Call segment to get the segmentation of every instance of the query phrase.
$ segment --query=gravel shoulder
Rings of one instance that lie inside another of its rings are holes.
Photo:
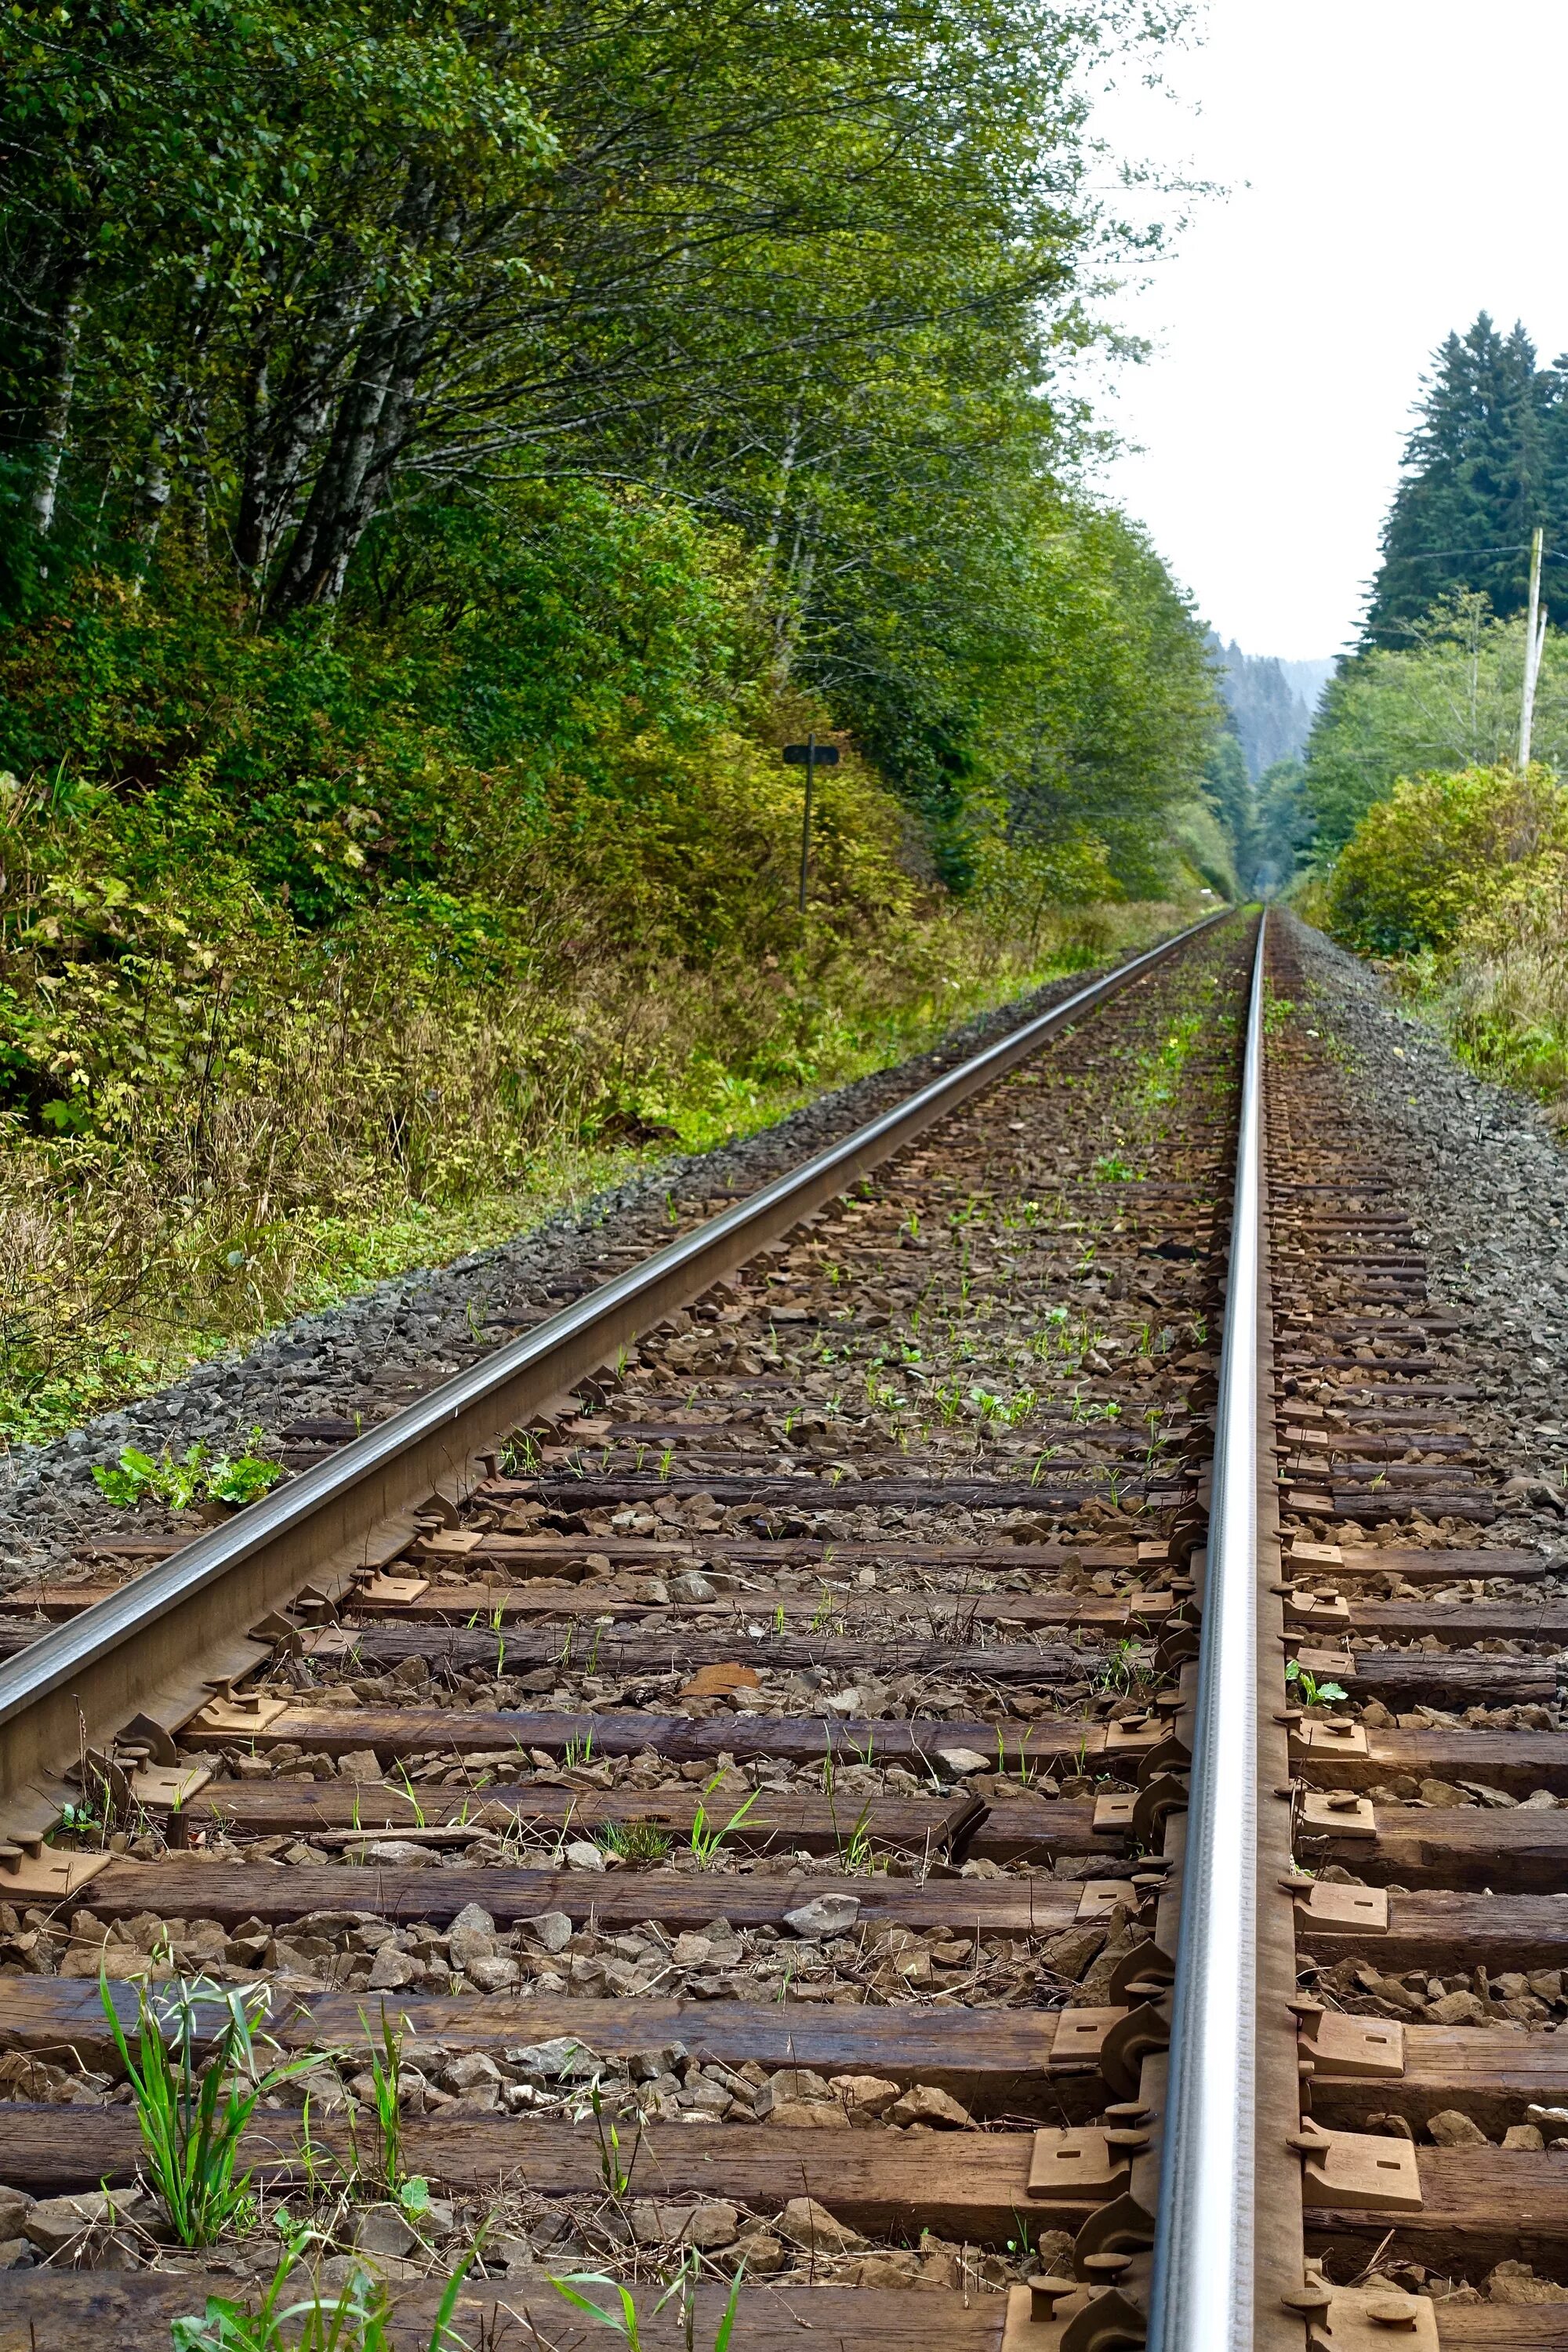
[[[1072,972],[954,1030],[938,1047],[824,1095],[771,1128],[703,1155],[678,1155],[491,1249],[379,1284],[334,1308],[309,1314],[278,1328],[245,1353],[213,1357],[175,1385],[92,1420],[47,1445],[17,1447],[0,1463],[0,1591],[60,1570],[86,1543],[165,1532],[180,1523],[147,1506],[132,1517],[108,1507],[90,1476],[93,1464],[111,1463],[128,1443],[155,1455],[202,1443],[216,1453],[242,1451],[258,1429],[264,1450],[294,1423],[320,1417],[375,1423],[605,1277],[597,1262],[617,1248],[648,1250],[672,1236],[671,1205],[691,1209],[755,1191],[974,1051],[1070,996],[1109,966]]]
[[[1311,1009],[1342,1051],[1348,1081],[1362,1096],[1369,1137],[1384,1151],[1426,1253],[1432,1296],[1453,1308],[1466,1325],[1457,1348],[1485,1398],[1466,1417],[1500,1470],[1531,1484],[1518,1495],[1521,1519],[1500,1522],[1496,1533],[1541,1541],[1562,1534],[1563,1514],[1554,1502],[1568,1467],[1568,1162],[1542,1110],[1526,1097],[1475,1076],[1459,1063],[1433,1025],[1398,1003],[1382,976],[1282,909],[1310,977]]]

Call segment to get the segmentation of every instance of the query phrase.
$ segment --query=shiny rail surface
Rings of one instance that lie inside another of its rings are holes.
[[[1258,929],[1247,1024],[1209,1520],[1190,1799],[1182,1863],[1182,1898],[1148,2341],[1150,2352],[1205,2352],[1253,2345],[1256,2116],[1255,2026],[1258,1934],[1258,1549],[1259,1458],[1258,1345],[1262,1266],[1263,1021],[1266,916]]]

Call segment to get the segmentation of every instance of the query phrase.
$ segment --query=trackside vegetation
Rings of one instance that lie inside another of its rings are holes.
[[[1216,716],[1202,629],[1138,528],[1082,489],[1091,428],[1074,385],[1102,272],[1152,234],[1117,218],[1084,120],[1084,77],[1129,58],[1152,70],[1183,8],[1026,0],[556,1],[523,11],[345,0],[68,0],[0,19],[0,1433],[40,1436],[301,1307],[494,1239],[632,1163],[750,1129],[1029,983],[1154,937],[1229,877],[1202,784]],[[800,911],[801,778],[779,755],[811,729],[842,754],[818,780],[805,910]]]
[[[1503,336],[1484,313],[1465,335],[1450,335],[1434,356],[1384,537],[1362,645],[1341,662],[1318,710],[1297,795],[1312,861],[1299,903],[1346,944],[1384,962],[1404,995],[1436,1021],[1477,1070],[1535,1092],[1568,1128],[1568,797],[1561,781],[1568,756],[1568,656],[1563,634],[1568,383],[1562,363],[1542,369],[1521,327]],[[1518,766],[1531,538],[1538,526],[1545,537],[1540,595],[1546,626],[1534,696],[1530,766]]]

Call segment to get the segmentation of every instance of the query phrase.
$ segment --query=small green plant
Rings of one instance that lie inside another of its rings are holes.
[[[373,2044],[371,2063],[372,2101],[380,2145],[376,2189],[389,2197],[399,2198],[404,2186],[401,2096],[404,2032],[393,2024],[384,2008],[380,2011],[378,2033],[374,2033],[363,2011],[359,2012],[361,2025]]]
[[[632,2289],[602,2273],[577,2273],[551,2278],[550,2284],[576,2310],[621,2336],[627,2352],[642,2352],[641,2323]],[[677,2296],[680,2301],[686,2352],[695,2352],[695,2291],[700,2273],[700,2260],[695,2249],[683,2249],[675,2278],[666,2285],[650,2315],[656,2319]],[[745,2267],[743,2262],[735,2273],[713,2340],[712,2352],[729,2352]],[[595,2285],[613,2290],[619,2305],[619,2310],[602,2305],[576,2290]]]
[[[955,1381],[949,1381],[937,1387],[932,1393],[942,1424],[951,1426],[962,1417],[964,1399],[962,1386]]]
[[[671,1841],[669,1833],[654,1822],[639,1820],[626,1822],[608,1822],[602,1823],[594,1833],[595,1842],[603,1852],[615,1854],[630,1864],[644,1864],[658,1863],[668,1855]]]
[[[258,2103],[283,2084],[322,2063],[322,2053],[314,2053],[262,2066],[259,2051],[277,2047],[257,2032],[268,2011],[269,1992],[265,1985],[224,1987],[202,1979],[178,1982],[163,1997],[140,1985],[136,2055],[133,2059],[109,1984],[100,1971],[100,2000],[132,2095],[151,2180],[181,2243],[191,2248],[208,2246],[250,2209],[249,2173],[235,2179],[240,2139]],[[215,2010],[220,2020],[205,2061],[198,2065],[195,2051],[200,2011]]]
[[[625,2196],[630,2185],[641,2137],[640,2120],[633,2140],[631,2153],[623,2165],[621,2138],[616,2117],[605,2111],[599,2076],[595,2073],[588,2086],[587,2100],[598,2143],[601,2175],[606,2193],[616,2200]],[[583,2119],[579,2109],[576,2119]]]
[[[564,1769],[586,1768],[591,1762],[595,1735],[591,1730],[580,1738],[574,1735],[569,1736],[563,1747],[563,1760]]]
[[[282,1465],[255,1453],[248,1452],[237,1457],[221,1459],[212,1464],[205,1472],[205,1495],[211,1499],[244,1507],[269,1491],[282,1475]]]
[[[1124,1637],[1113,1642],[1105,1664],[1097,1679],[1099,1687],[1124,1695],[1143,1679],[1143,1669],[1135,1643],[1130,1638]]]
[[[840,1850],[841,1865],[847,1874],[858,1875],[869,1873],[875,1866],[870,1837],[867,1824],[868,1808],[863,1807],[846,1841],[842,1843]]]
[[[282,1475],[282,1465],[252,1452],[235,1458],[211,1458],[205,1445],[196,1443],[177,1458],[165,1450],[156,1460],[129,1444],[121,1449],[117,1465],[93,1465],[92,1476],[108,1501],[117,1507],[131,1507],[148,1498],[179,1512],[205,1498],[244,1505],[268,1491]]]
[[[410,1805],[414,1817],[413,1826],[422,1829],[427,1826],[426,1818],[419,1798],[409,1776],[406,1765],[402,1759],[397,1759],[395,1768],[403,1781],[402,1789],[395,1792],[404,1798]]]
[[[1288,1662],[1285,1671],[1287,1685],[1296,1687],[1308,1708],[1321,1704],[1343,1702],[1349,1695],[1342,1685],[1331,1679],[1320,1680],[1295,1658]]]
[[[710,1820],[702,1801],[719,1783],[721,1775],[717,1774],[704,1787],[696,1807],[690,1832],[690,1852],[699,1867],[704,1869],[712,1866],[720,1857],[725,1840],[740,1825],[757,1801],[760,1791],[754,1790],[721,1827]]]
[[[400,2186],[397,2201],[404,2213],[411,2220],[416,2221],[429,2213],[432,2202],[428,2181],[422,2176],[406,2177]]]
[[[1137,1181],[1137,1171],[1117,1153],[1101,1155],[1093,1164],[1090,1174],[1094,1181],[1107,1182]]]
[[[393,2352],[392,2307],[385,2286],[366,2270],[356,2269],[342,2289],[334,2293],[319,2288],[301,2301],[284,2301],[300,2284],[300,2266],[308,2248],[328,2243],[320,2231],[279,2223],[283,2252],[258,2305],[243,2305],[223,2296],[208,2295],[203,2315],[176,2317],[171,2326],[172,2352]],[[472,2251],[460,2260],[447,2285],[423,2352],[468,2352],[467,2342],[451,2326],[463,2284],[476,2256]]]

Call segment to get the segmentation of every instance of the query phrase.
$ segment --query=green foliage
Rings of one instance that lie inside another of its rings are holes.
[[[1200,632],[1191,611],[1140,531],[1114,514],[1047,509],[1037,525],[1038,539],[1015,560],[1011,583],[984,583],[994,614],[1007,617],[1016,657],[1010,667],[974,681],[991,708],[975,740],[985,792],[1010,846],[1061,847],[1088,840],[1102,843],[1113,885],[1129,897],[1154,896],[1170,887],[1173,866],[1167,837],[1172,813],[1198,795],[1205,758],[1221,714]]]
[[[1194,618],[1140,532],[1069,490],[1085,423],[1053,393],[1061,356],[1094,338],[1088,292],[1128,235],[1100,203],[1079,84],[1085,68],[1155,49],[1184,15],[1178,1],[1049,9],[1036,0],[895,0],[876,8],[504,5],[479,15],[129,0],[52,15],[28,4],[0,20],[0,283],[17,330],[0,364],[0,1425],[37,1436],[304,1304],[513,1230],[531,1207],[621,1171],[630,1151],[713,1143],[931,1036],[1028,980],[1160,928],[1215,864],[1190,821],[1215,709]],[[801,793],[778,749],[809,725],[846,755],[819,782],[805,919],[795,911]],[[230,1465],[227,1498],[245,1499],[259,1474]]]
[[[634,1821],[627,1822],[607,1822],[595,1832],[595,1841],[606,1853],[613,1853],[627,1863],[645,1865],[658,1863],[667,1857],[671,1843],[669,1833],[655,1823],[645,1821]]]
[[[697,1867],[705,1869],[714,1866],[721,1857],[726,1839],[744,1820],[757,1801],[760,1791],[752,1791],[722,1824],[709,1816],[702,1800],[718,1785],[723,1775],[718,1774],[705,1785],[695,1809],[689,1834],[689,1851]]]
[[[201,1980],[178,1983],[162,1999],[139,1985],[138,2054],[133,2059],[109,1984],[100,1976],[100,2000],[133,2097],[151,2183],[181,2244],[193,2248],[211,2245],[250,2208],[247,2174],[235,2178],[241,2137],[258,2104],[283,2084],[321,2063],[318,2053],[261,2065],[258,2032],[270,2001],[266,1986],[222,1987]],[[194,2048],[203,2011],[215,2009],[221,2019],[205,2062],[198,2065]]]
[[[1331,1679],[1320,1679],[1300,1664],[1299,1660],[1291,1659],[1287,1663],[1285,1673],[1286,1683],[1297,1691],[1307,1707],[1344,1701],[1349,1695],[1342,1685]]]
[[[1312,838],[1313,823],[1304,805],[1305,774],[1300,761],[1293,758],[1271,764],[1260,777],[1255,793],[1257,860],[1253,880],[1258,887],[1281,891],[1288,887],[1296,875],[1301,853]]]
[[[1239,896],[1238,878],[1249,884],[1257,856],[1257,813],[1255,794],[1239,739],[1227,727],[1215,737],[1205,766],[1204,794],[1218,820],[1228,843],[1232,888],[1227,895]]]
[[[304,2258],[310,2247],[324,2244],[318,2231],[279,2224],[284,2250],[258,2305],[241,2304],[228,2297],[208,2295],[203,2315],[177,2317],[172,2324],[172,2352],[393,2352],[394,2344],[407,2341],[404,2330],[393,2330],[393,2306],[385,2286],[366,2269],[355,2267],[345,2285],[337,2291],[319,2287],[297,2300]],[[423,2352],[471,2352],[468,2341],[452,2325],[462,2288],[475,2258],[471,2252],[457,2264],[447,2283]]]
[[[1324,863],[1347,842],[1365,811],[1390,796],[1398,779],[1426,772],[1496,766],[1517,753],[1524,651],[1522,621],[1496,621],[1481,597],[1444,602],[1410,628],[1400,650],[1368,650],[1343,663],[1327,688],[1308,747],[1302,799],[1315,824],[1317,857]],[[1548,631],[1537,688],[1532,740],[1537,756],[1553,765],[1568,764],[1568,650],[1561,635]]]
[[[268,1491],[282,1475],[282,1465],[252,1453],[223,1459],[212,1464],[205,1473],[206,1494],[211,1499],[244,1507]]]
[[[1534,348],[1519,324],[1504,338],[1483,311],[1465,335],[1450,334],[1435,355],[1416,426],[1406,446],[1404,474],[1384,529],[1382,565],[1374,581],[1366,625],[1368,646],[1398,647],[1440,601],[1479,596],[1505,619],[1521,613],[1527,599],[1531,532],[1543,524],[1552,554],[1543,583],[1547,608],[1555,625],[1568,625],[1568,572],[1560,568],[1568,538],[1568,388],[1562,369],[1539,370]]]
[[[1568,795],[1546,769],[1534,765],[1524,777],[1509,765],[1419,776],[1397,783],[1392,798],[1370,810],[1339,859],[1327,887],[1328,916],[1336,936],[1364,951],[1393,956],[1451,946],[1504,888],[1518,888],[1523,869],[1568,846]]]
[[[268,1491],[282,1475],[282,1465],[255,1454],[214,1459],[199,1442],[176,1459],[167,1450],[156,1460],[130,1444],[121,1449],[117,1465],[94,1465],[91,1475],[108,1501],[118,1507],[131,1507],[145,1499],[157,1501],[174,1510],[184,1510],[205,1498],[244,1506]]]
[[[1190,886],[1206,889],[1212,896],[1235,902],[1242,896],[1231,836],[1206,797],[1196,795],[1171,811],[1168,834],[1173,847],[1193,879]]]
[[[628,2352],[642,2352],[642,2320],[633,2290],[602,2273],[579,2273],[550,2277],[550,2285],[575,2310],[620,2336]],[[694,2347],[695,2295],[701,2265],[696,2249],[685,2249],[673,2279],[665,2284],[648,2315],[657,2318],[671,2302],[679,2299],[688,2352]],[[714,2332],[711,2352],[728,2352],[733,2332],[744,2273],[743,2261],[734,2273]],[[605,2288],[614,2299],[614,2305],[605,2305],[580,2291],[591,2287]]]
[[[371,2060],[372,2102],[378,2138],[377,2166],[373,2185],[377,2191],[400,2200],[410,2183],[404,2171],[401,2086],[404,2032],[389,2017],[384,2004],[379,2013],[377,2032],[374,2033],[361,2011],[360,2025],[373,2043]]]

